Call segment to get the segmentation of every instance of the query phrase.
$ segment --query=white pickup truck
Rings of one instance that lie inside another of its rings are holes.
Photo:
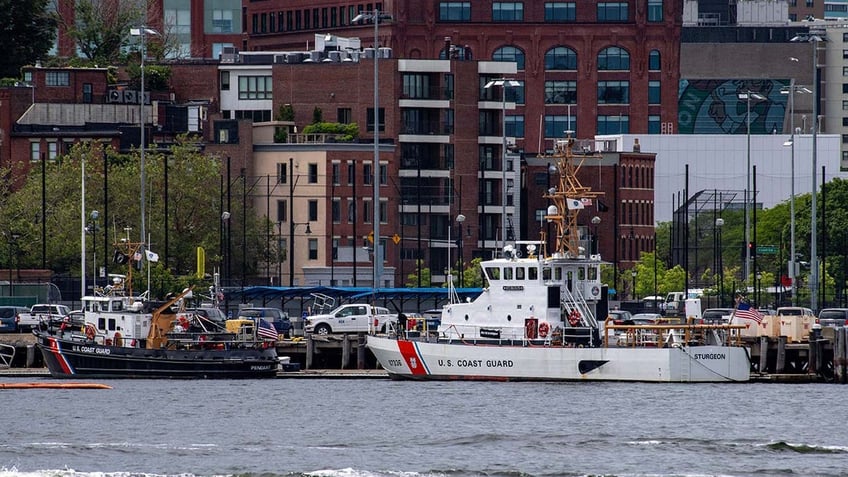
[[[61,321],[70,314],[70,308],[64,305],[50,304],[36,304],[31,306],[30,313],[20,313],[18,326],[21,331],[28,331],[33,329],[38,326],[40,322],[48,322],[50,321],[57,322]]]
[[[334,333],[349,333],[381,331],[386,322],[397,319],[397,314],[391,314],[387,308],[373,306],[365,304],[347,304],[339,307],[326,314],[311,315],[306,318],[305,332],[323,335]]]

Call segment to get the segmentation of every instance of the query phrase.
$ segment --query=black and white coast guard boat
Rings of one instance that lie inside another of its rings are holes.
[[[668,324],[642,325],[622,325],[598,318],[607,314],[600,271],[600,255],[586,255],[578,240],[577,215],[581,207],[569,204],[598,195],[579,183],[576,174],[585,159],[592,156],[573,154],[574,139],[558,142],[555,157],[560,177],[559,186],[546,195],[554,202],[546,218],[557,226],[556,248],[551,255],[546,255],[544,235],[538,243],[519,242],[505,246],[502,257],[486,261],[481,264],[486,285],[481,295],[469,303],[452,302],[443,308],[437,333],[412,334],[401,330],[394,335],[368,335],[367,345],[392,378],[412,379],[691,382],[741,382],[750,380],[750,362],[748,350],[741,344],[740,332],[744,325]]]
[[[91,296],[82,297],[84,312],[77,318],[69,318],[64,322],[42,323],[33,331],[37,338],[37,345],[52,376],[59,378],[93,377],[102,378],[262,378],[275,377],[278,369],[278,360],[274,344],[276,335],[259,329],[262,323],[251,320],[229,320],[225,323],[213,322],[200,315],[184,311],[182,305],[192,292],[188,290],[165,302],[154,303],[131,292],[133,260],[138,260],[136,253],[142,245],[125,240],[116,246],[125,248],[119,251],[127,258],[128,275],[112,275],[113,283]]]

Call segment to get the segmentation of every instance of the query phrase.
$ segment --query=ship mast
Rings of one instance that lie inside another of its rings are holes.
[[[559,257],[576,258],[581,255],[579,248],[579,233],[577,219],[579,213],[584,207],[582,199],[594,199],[604,194],[599,191],[592,191],[590,187],[583,186],[576,176],[587,158],[602,159],[598,153],[588,151],[575,155],[573,149],[576,141],[568,135],[567,139],[556,141],[553,157],[559,174],[559,182],[557,187],[545,192],[544,197],[551,200],[554,206],[549,208],[545,219],[554,224],[556,229],[556,242],[552,256]]]

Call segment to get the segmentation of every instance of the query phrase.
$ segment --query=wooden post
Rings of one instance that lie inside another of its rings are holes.
[[[808,374],[817,374],[818,369],[817,365],[819,361],[819,350],[816,341],[810,332],[808,343],[808,357],[807,370]]]
[[[357,358],[357,369],[365,369],[365,364],[366,335],[363,333],[358,333]]]
[[[313,356],[315,348],[312,335],[307,335],[306,346],[305,367],[307,370],[312,368],[313,360]]]
[[[779,336],[777,346],[777,352],[775,368],[775,373],[778,374],[783,373],[785,369],[786,350],[785,350],[787,338],[786,336]]]
[[[838,374],[839,377],[838,382],[844,384],[848,381],[848,376],[846,376],[846,365],[848,365],[848,328],[843,327],[838,329],[836,333],[837,343],[834,349],[834,368]]]
[[[350,335],[343,335],[342,348],[341,365],[341,369],[348,369],[350,365],[351,344],[350,339]]]
[[[768,360],[768,352],[769,344],[768,337],[764,336],[760,336],[760,341],[759,368],[759,373],[765,373],[767,369]]]

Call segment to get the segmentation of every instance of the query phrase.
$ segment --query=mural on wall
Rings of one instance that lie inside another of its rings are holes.
[[[747,99],[740,99],[738,95],[749,91],[760,95],[766,99],[750,98],[750,134],[770,134],[782,132],[787,106],[787,95],[781,93],[781,89],[789,86],[789,80],[754,79],[712,80],[685,80],[680,81],[678,100],[678,133],[683,134],[747,134],[746,114],[748,106]]]

